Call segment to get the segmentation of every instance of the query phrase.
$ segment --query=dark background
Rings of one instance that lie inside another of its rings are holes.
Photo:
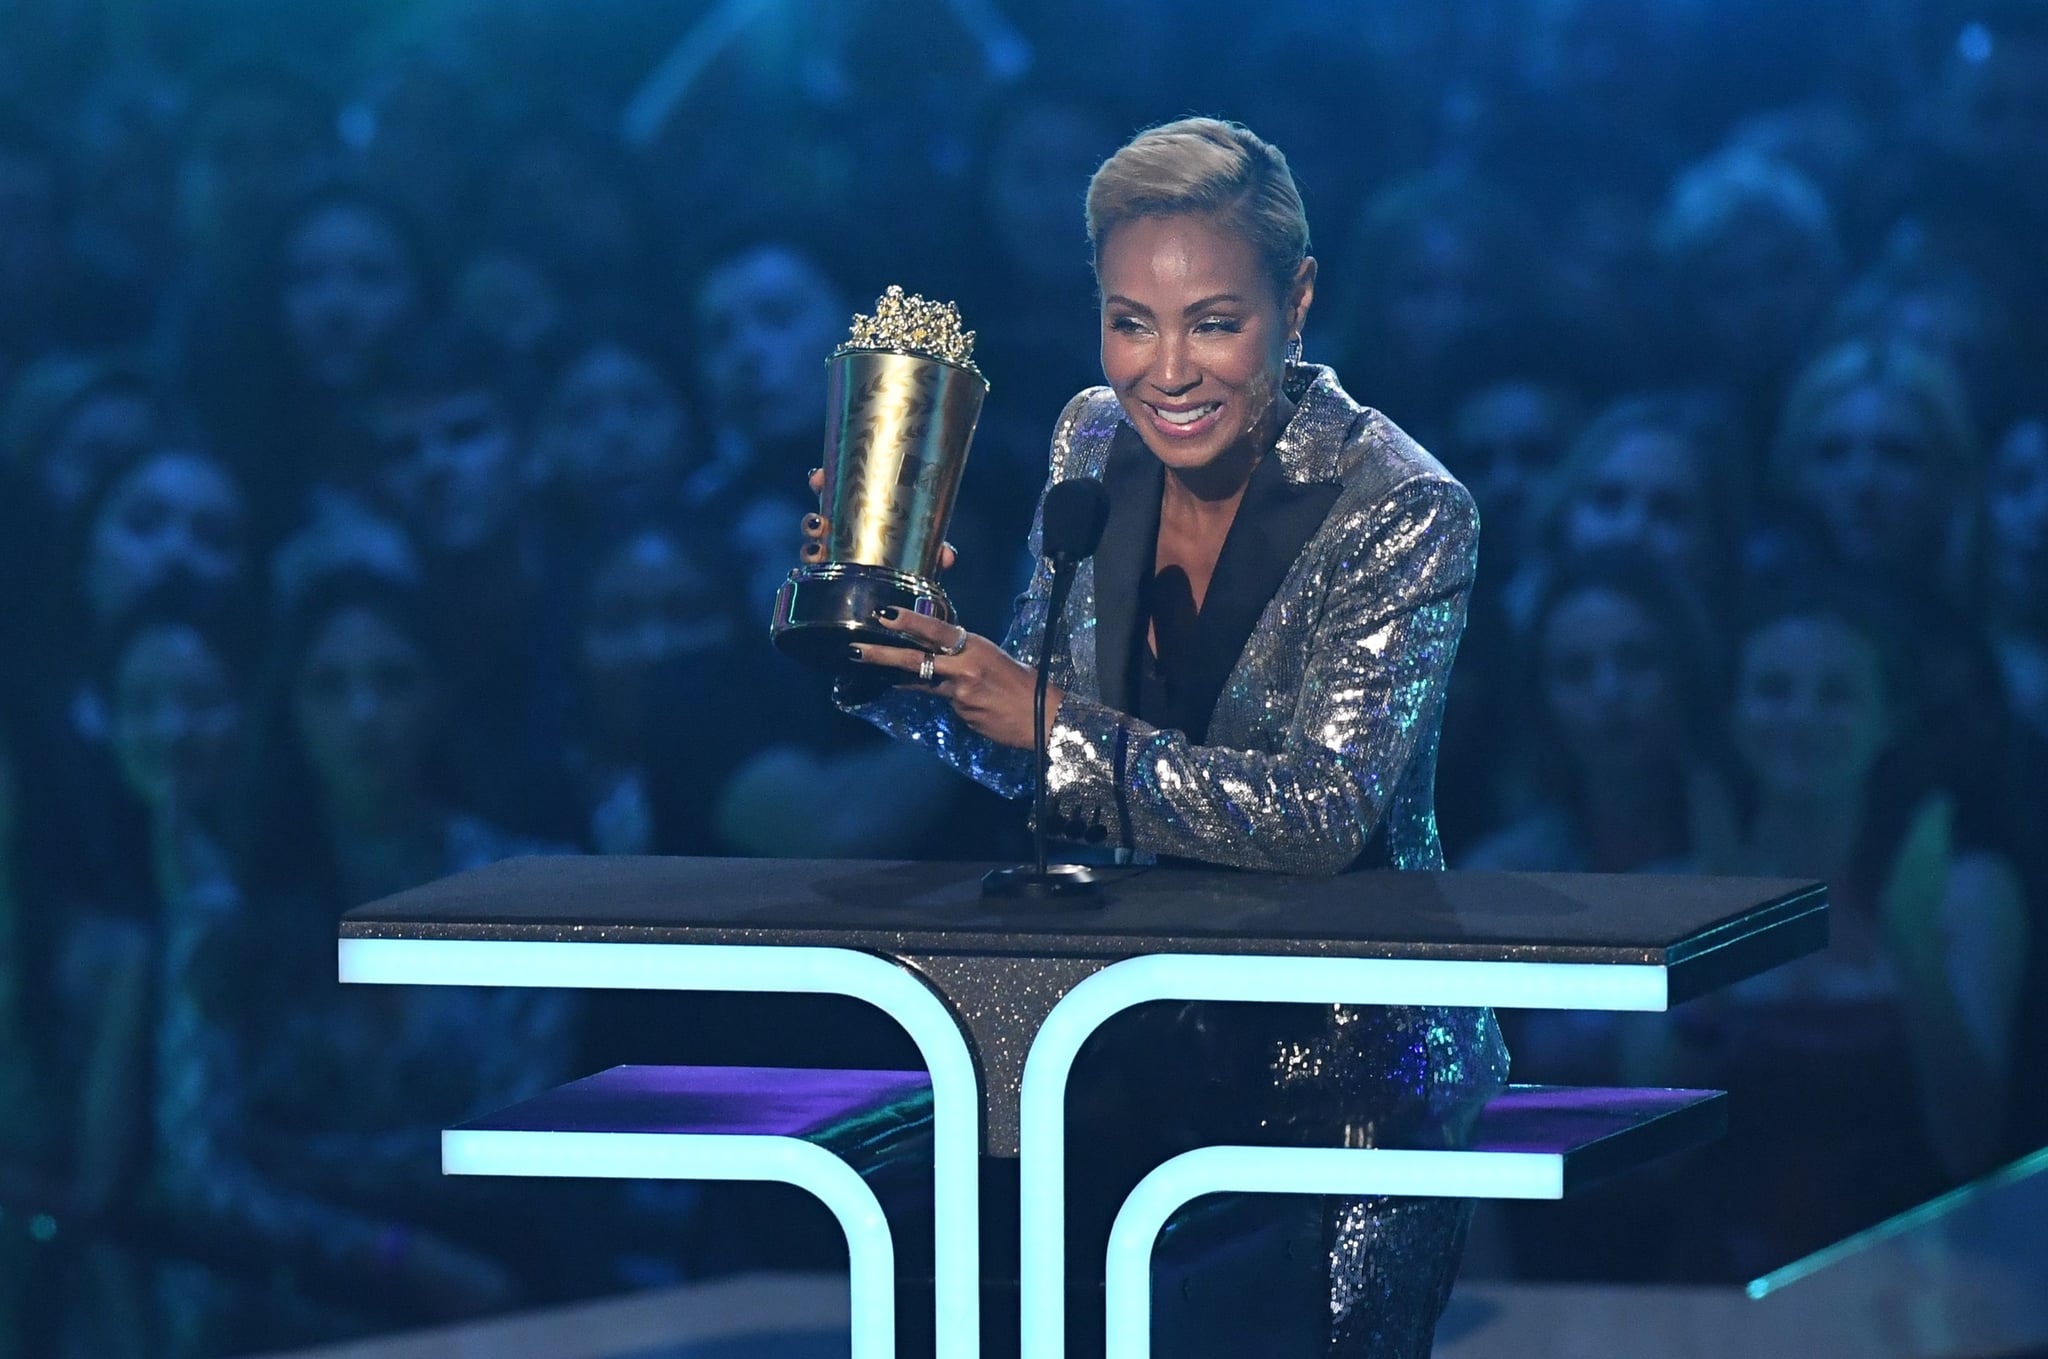
[[[1285,150],[1305,193],[1322,273],[1306,353],[1424,442],[1475,490],[1487,532],[1446,730],[1439,819],[1454,866],[1822,876],[1838,908],[1830,954],[1782,977],[1652,1023],[1508,1016],[1520,1078],[1722,1084],[1737,1093],[1735,1139],[1589,1205],[1579,1230],[1505,1213],[1482,1224],[1470,1267],[1530,1277],[1743,1280],[2041,1144],[2043,751],[2048,748],[2048,9],[2018,0],[1291,0],[1248,7],[1203,0],[763,0],[710,7],[681,0],[0,0],[0,1354],[211,1355],[330,1338],[777,1261],[774,1238],[688,1194],[498,1191],[433,1175],[435,1129],[667,1036],[709,1049],[703,1010],[605,1011],[546,994],[342,994],[332,978],[333,919],[351,904],[514,852],[1010,857],[1022,851],[1021,814],[859,726],[764,642],[769,596],[791,563],[822,428],[822,357],[886,284],[960,302],[993,385],[956,521],[955,597],[980,631],[1002,633],[1054,416],[1100,373],[1081,199],[1092,167],[1138,128],[1193,111],[1241,119]],[[753,1039],[852,1060],[827,1021],[779,1037],[765,1009]]]

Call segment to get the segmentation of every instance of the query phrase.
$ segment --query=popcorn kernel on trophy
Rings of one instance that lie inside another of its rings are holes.
[[[951,622],[954,611],[936,577],[945,532],[988,384],[972,361],[974,332],[963,332],[955,304],[932,302],[891,285],[879,299],[873,316],[854,316],[851,335],[828,359],[828,422],[825,438],[823,510],[829,522],[824,561],[797,566],[778,591],[770,632],[779,649],[809,665],[836,670],[849,667],[848,646],[865,642],[904,646],[904,640],[873,621],[876,610],[893,605]]]

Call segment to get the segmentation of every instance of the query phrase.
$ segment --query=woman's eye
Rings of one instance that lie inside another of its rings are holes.
[[[1142,323],[1134,317],[1126,316],[1121,316],[1111,319],[1111,329],[1119,333],[1130,334],[1140,333],[1143,329]]]
[[[1222,317],[1210,317],[1199,322],[1196,327],[1196,333],[1236,333],[1242,328],[1240,323],[1236,318]]]

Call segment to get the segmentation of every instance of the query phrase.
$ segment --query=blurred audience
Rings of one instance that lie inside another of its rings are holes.
[[[1003,629],[1053,419],[1072,390],[1099,379],[1081,199],[1090,168],[1136,126],[1200,106],[1276,135],[1303,177],[1323,272],[1305,353],[1416,435],[1472,487],[1486,523],[1481,573],[1446,715],[1439,810],[1454,863],[1535,870],[1752,873],[1829,879],[1838,928],[1824,955],[1659,1024],[1513,1018],[1521,1079],[1724,1084],[1745,1127],[1676,1198],[1681,1222],[1518,1262],[1529,1273],[1738,1280],[1851,1231],[2048,1138],[2035,1064],[2048,1054],[2048,423],[2048,10],[2036,0],[1907,0],[1887,11],[1512,0],[1478,17],[1388,1],[1290,0],[1223,70],[1151,2],[804,7],[286,6],[246,25],[215,6],[113,7],[52,0],[18,9],[0,53],[0,763],[0,1353],[199,1359],[618,1286],[618,1253],[564,1260],[501,1199],[434,1175],[434,1130],[566,1076],[603,1021],[551,994],[343,992],[332,975],[335,916],[357,903],[516,853],[1016,856],[1021,814],[847,720],[763,636],[824,439],[824,357],[885,284],[960,299],[993,385],[954,524],[950,593],[978,631]],[[671,1225],[620,1236],[716,1268],[721,1241]],[[1136,68],[1111,54],[1142,38],[1163,58]]]

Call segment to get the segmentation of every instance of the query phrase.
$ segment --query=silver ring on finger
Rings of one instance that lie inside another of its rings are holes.
[[[957,656],[963,653],[967,647],[971,634],[964,626],[959,628],[959,633],[955,641],[949,645],[940,649],[937,654],[944,656]]]
[[[935,656],[927,652],[920,660],[918,671],[918,679],[927,686],[936,682],[936,673]]]

